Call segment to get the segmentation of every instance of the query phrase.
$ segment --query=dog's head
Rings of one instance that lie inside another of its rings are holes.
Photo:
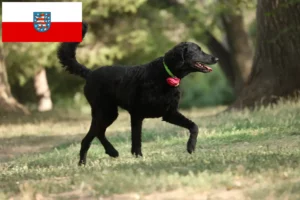
[[[169,68],[173,71],[176,76],[182,77],[192,72],[198,72],[207,73],[212,71],[212,69],[206,65],[209,65],[214,64],[218,62],[218,58],[211,55],[207,54],[201,50],[201,49],[197,44],[190,42],[181,42],[166,53],[164,57],[165,62]]]

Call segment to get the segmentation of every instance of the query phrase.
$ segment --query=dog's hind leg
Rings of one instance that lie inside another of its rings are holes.
[[[111,125],[118,115],[117,106],[113,109],[108,109],[109,107],[104,108],[106,109],[92,109],[92,120],[90,128],[87,134],[84,138],[81,143],[80,156],[79,165],[86,164],[86,159],[87,153],[93,139],[96,137],[99,139],[105,150],[106,154],[110,155],[112,157],[118,157],[118,153],[112,145],[107,139],[105,136],[105,132],[107,127]]]
[[[92,119],[91,125],[89,130],[87,134],[83,139],[81,143],[80,155],[80,159],[78,164],[80,165],[84,165],[86,164],[86,160],[87,152],[90,147],[92,141],[96,135],[97,129],[97,124],[95,119]]]
[[[105,153],[112,157],[118,157],[119,155],[118,151],[114,148],[114,147],[107,139],[105,135],[106,129],[108,127],[117,119],[118,115],[118,111],[117,107],[106,107],[105,110],[105,112],[101,113],[101,115],[99,118],[98,122],[99,130],[96,135],[99,140],[103,146],[105,150]]]

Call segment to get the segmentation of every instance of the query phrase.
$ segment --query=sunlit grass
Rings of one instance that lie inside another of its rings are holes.
[[[80,142],[89,127],[90,119],[89,115],[81,114],[74,112],[57,111],[45,114],[35,114],[30,118],[23,117],[11,119],[8,115],[2,122],[0,128],[0,168],[1,172],[0,197],[7,198],[12,196],[31,199],[37,196],[51,197],[55,199],[72,199],[79,197],[90,199],[120,194],[131,195],[137,195],[131,198],[158,199],[165,199],[163,195],[167,193],[169,199],[188,199],[192,197],[196,199],[207,197],[229,199],[231,194],[239,199],[248,197],[252,199],[300,199],[300,103],[287,103],[278,105],[274,108],[266,108],[252,112],[246,111],[240,112],[216,114],[222,111],[223,107],[210,109],[183,111],[185,115],[194,120],[199,125],[200,131],[196,153],[190,156],[186,151],[186,144],[188,137],[188,132],[181,128],[163,122],[159,119],[148,119],[144,121],[143,136],[143,158],[136,158],[130,155],[130,126],[128,114],[122,112],[119,118],[109,129],[107,135],[121,155],[118,159],[108,158],[98,140],[94,141],[88,154],[87,166],[83,167],[77,167]]]

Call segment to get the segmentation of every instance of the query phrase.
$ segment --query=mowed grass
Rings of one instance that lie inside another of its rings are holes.
[[[161,121],[161,119],[145,119],[143,130],[143,158],[135,158],[130,153],[130,125],[128,113],[121,112],[119,118],[107,131],[108,138],[120,153],[120,158],[111,158],[106,155],[100,143],[95,139],[88,153],[87,165],[83,167],[77,167],[79,149],[81,140],[89,128],[90,118],[88,114],[79,114],[75,112],[55,111],[50,113],[36,114],[24,117],[8,117],[2,116],[0,128],[0,199],[56,199],[132,199],[300,199],[300,103],[285,102],[273,108],[266,108],[252,112],[247,111],[227,113],[220,113],[226,108],[220,107],[216,108],[182,111],[185,115],[197,123],[199,127],[199,135],[196,152],[191,155],[186,152],[186,144],[188,137],[188,131]]]

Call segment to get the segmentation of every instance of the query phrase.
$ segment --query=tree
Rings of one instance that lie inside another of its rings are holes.
[[[257,7],[257,35],[256,50],[253,64],[253,68],[248,82],[237,99],[231,107],[232,108],[243,108],[248,107],[252,108],[256,105],[265,105],[277,102],[279,98],[291,97],[297,94],[300,88],[300,66],[299,62],[300,50],[300,39],[299,35],[300,29],[300,4],[299,0],[259,0]]]
[[[38,111],[47,111],[52,109],[52,102],[50,97],[51,95],[46,74],[46,69],[40,66],[44,66],[50,68],[59,68],[55,65],[57,61],[55,56],[58,43],[5,43],[4,46],[6,50],[6,58],[7,72],[9,76],[11,87],[12,92],[15,96],[20,102],[27,102],[36,103]],[[25,89],[24,87],[29,85],[30,83],[30,87]]]
[[[243,10],[241,5],[236,6],[237,1],[233,0],[229,1],[219,0],[219,3],[224,5],[224,9],[220,14],[222,25],[224,28],[226,34],[225,35],[228,45],[228,51],[224,47],[217,51],[215,50],[214,46],[209,43],[208,42],[208,46],[211,51],[216,53],[216,56],[223,56],[220,50],[227,51],[229,57],[228,57],[232,73],[228,78],[232,85],[235,91],[236,95],[238,95],[249,77],[251,71],[252,65],[252,50],[249,42],[249,38],[245,29],[244,20]],[[222,68],[225,68],[224,64]]]
[[[27,114],[29,114],[29,112],[27,108],[26,108],[22,105],[12,96],[9,85],[6,71],[6,67],[4,58],[4,54],[2,45],[0,45],[0,112],[4,112],[2,111],[9,112],[21,112]]]
[[[29,114],[29,112],[27,108],[22,105],[12,96],[9,83],[8,80],[6,68],[6,65],[4,57],[4,52],[3,43],[0,43],[0,113],[5,112],[20,112],[22,113]],[[0,33],[2,33],[2,26],[0,26]],[[0,15],[0,20],[2,20],[2,15]],[[1,3],[0,8],[1,9],[2,9],[2,5]]]
[[[35,92],[38,99],[38,111],[42,112],[51,110],[53,106],[51,98],[51,93],[49,87],[45,68],[41,68],[34,76],[34,82]]]

